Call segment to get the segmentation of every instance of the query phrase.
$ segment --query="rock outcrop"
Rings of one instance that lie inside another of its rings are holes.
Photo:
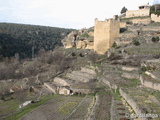
[[[88,29],[84,29],[86,28],[77,31],[73,31],[66,37],[62,40],[62,43],[65,48],[69,48],[74,47],[82,49],[93,49],[93,42],[94,32],[93,27],[92,27]]]

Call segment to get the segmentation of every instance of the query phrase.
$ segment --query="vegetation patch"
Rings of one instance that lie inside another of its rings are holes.
[[[78,105],[78,102],[76,101],[68,101],[68,102],[64,104],[64,105],[59,108],[58,113],[63,114],[61,115],[66,115],[72,112],[73,108],[77,105]]]
[[[91,102],[92,104],[93,98],[92,100],[93,96],[92,95],[88,95],[83,101],[82,103],[77,109],[69,118],[70,119],[76,120],[77,119],[85,119],[86,115],[87,115],[88,111],[87,111],[90,106]]]
[[[84,34],[80,36],[83,37],[88,38],[89,37],[88,33],[84,33]]]
[[[99,102],[98,100],[99,103],[98,104],[100,105],[96,106],[95,115],[95,119],[98,120],[106,120],[110,119],[110,114],[109,110],[110,112],[111,97],[112,96],[110,91],[100,91],[102,92],[98,92],[97,94],[99,97]]]
[[[31,104],[21,109],[18,109],[15,113],[14,111],[13,115],[7,117],[3,120],[17,120],[21,118],[22,117],[36,108],[49,100],[57,96],[55,95],[53,96],[45,96],[41,97],[41,100],[39,102]],[[14,108],[17,109],[17,107]]]

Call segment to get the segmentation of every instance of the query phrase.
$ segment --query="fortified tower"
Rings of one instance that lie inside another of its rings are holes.
[[[95,51],[99,54],[104,54],[112,45],[114,41],[114,38],[117,37],[118,37],[120,29],[120,23],[117,19],[117,17],[114,17],[114,19],[107,19],[104,21],[98,21],[97,17],[95,20],[94,35],[94,51]]]

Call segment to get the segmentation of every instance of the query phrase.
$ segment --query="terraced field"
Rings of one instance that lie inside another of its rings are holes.
[[[93,101],[94,97],[94,96],[89,95],[84,98],[84,99],[75,110],[76,111],[72,111],[74,112],[69,116],[68,117],[66,120],[82,120],[87,118],[89,111],[89,109]]]
[[[43,120],[45,119],[50,120],[54,119],[55,120],[65,119],[73,110],[80,102],[84,97],[85,96],[58,96],[56,97],[42,105],[28,114],[21,118],[20,120]]]
[[[143,88],[129,88],[131,89],[124,88],[121,90],[125,92],[126,96],[124,95],[122,95],[131,105],[136,113],[137,114],[142,114],[142,113],[155,115],[159,115],[160,113],[160,103],[157,98],[154,94],[156,91],[152,91],[151,89],[145,88],[141,87]],[[155,119],[154,117],[154,120],[158,120],[160,119],[156,117]],[[160,95],[158,94],[157,94],[158,96]]]
[[[112,96],[110,91],[101,91],[103,92],[99,92],[98,95],[98,103],[95,109],[95,113],[94,120],[109,120],[110,119],[110,115],[111,101]]]

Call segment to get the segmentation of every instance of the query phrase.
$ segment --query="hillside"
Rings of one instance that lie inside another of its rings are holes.
[[[20,57],[20,58],[31,57],[33,46],[34,48],[34,52],[37,53],[40,49],[51,50],[57,45],[61,46],[61,40],[68,34],[72,31],[74,30],[72,29],[68,29],[53,27],[38,26],[32,25],[17,24],[9,23],[0,23],[0,53],[1,57],[10,57],[15,55],[15,53],[19,53]]]
[[[90,120],[92,119],[97,120],[126,120],[135,118],[135,115],[142,115],[140,114],[150,115],[150,118],[146,118],[145,120],[159,120],[160,106],[160,81],[159,77],[160,69],[160,43],[159,39],[160,23],[151,23],[147,25],[129,25],[125,31],[121,32],[118,38],[116,38],[114,45],[103,55],[98,55],[93,52],[93,50],[85,49],[78,49],[74,47],[73,48],[65,49],[63,47],[55,48],[53,52],[49,51],[47,52],[41,51],[41,54],[33,60],[27,61],[21,61],[17,63],[13,61],[7,64],[1,62],[0,73],[0,83],[1,97],[0,101],[1,111],[0,118],[7,120],[13,119],[17,120],[40,119],[52,119],[81,120],[85,119]],[[33,103],[20,110],[19,106],[26,101],[33,101]],[[68,40],[74,38],[74,31],[64,40]],[[14,91],[11,95],[8,91],[10,88]],[[88,32],[90,30],[86,30],[84,34]],[[140,33],[136,32],[140,29]],[[80,37],[80,34],[76,35]],[[13,107],[9,107],[12,105],[13,103]]]
[[[152,21],[150,17],[148,16],[125,18],[120,18],[120,27],[115,21],[116,15],[113,21],[113,19],[102,21],[104,22],[96,20],[95,26],[88,29],[84,28],[80,30],[74,30],[71,32],[62,32],[60,33],[58,28],[54,28],[57,34],[54,34],[51,29],[47,27],[39,28],[39,26],[34,26],[31,31],[30,28],[25,28],[28,30],[22,32],[24,28],[15,29],[20,31],[15,33],[8,28],[0,31],[5,33],[6,35],[4,40],[8,40],[8,37],[14,37],[7,44],[14,47],[17,45],[14,41],[19,40],[16,42],[28,40],[29,49],[30,57],[33,50],[33,45],[36,53],[36,46],[41,45],[45,45],[38,48],[43,48],[46,50],[40,50],[34,59],[23,59],[17,60],[16,56],[11,59],[4,59],[0,64],[0,119],[9,120],[28,120],[35,119],[42,120],[47,119],[51,120],[55,119],[60,120],[131,120],[160,120],[160,37],[160,23]],[[95,49],[96,33],[100,33],[97,42],[99,43],[98,47],[104,49],[108,45],[110,46],[104,54],[96,54],[98,53]],[[51,44],[54,45],[59,43],[62,42],[63,47],[55,47],[52,52],[48,46]],[[46,41],[51,39],[53,35],[53,43],[47,42]],[[62,36],[60,41],[54,41],[54,40],[58,40],[58,35]],[[119,30],[119,35],[112,34],[118,30]],[[19,43],[20,46],[26,46],[21,43]],[[108,41],[108,43],[104,43],[102,41]],[[113,42],[110,38],[114,37]],[[18,49],[25,50],[22,48],[16,48]],[[95,31],[98,27],[99,31]],[[18,39],[20,35],[22,39]],[[41,44],[40,41],[44,41]]]

